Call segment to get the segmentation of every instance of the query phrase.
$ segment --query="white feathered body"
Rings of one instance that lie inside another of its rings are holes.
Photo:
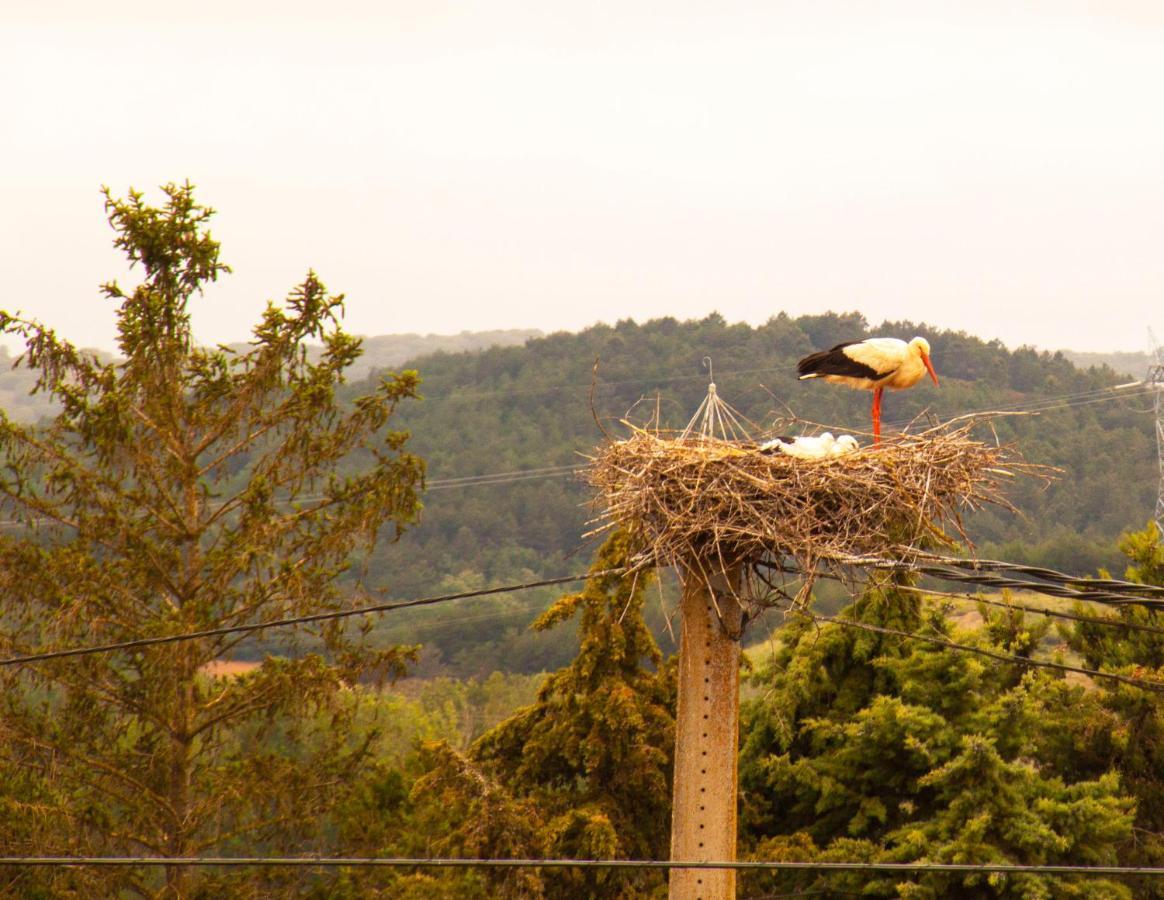
[[[917,337],[908,342],[894,338],[874,338],[838,345],[830,350],[813,354],[801,361],[798,366],[801,380],[816,378],[861,389],[889,388],[899,390],[913,387],[930,371],[929,360],[930,346],[924,338]]]
[[[851,435],[843,435],[837,439],[830,431],[814,436],[800,436],[793,438],[778,438],[768,441],[760,447],[761,452],[776,450],[793,457],[801,459],[819,459],[844,455],[858,449],[858,441]]]

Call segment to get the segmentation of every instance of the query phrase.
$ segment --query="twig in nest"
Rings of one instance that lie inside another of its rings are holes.
[[[616,525],[627,528],[645,547],[635,562],[637,566],[676,566],[710,581],[711,576],[768,556],[793,560],[809,582],[800,599],[805,599],[818,565],[826,559],[914,560],[934,545],[970,544],[963,527],[962,513],[991,504],[1016,512],[1002,491],[1003,483],[1023,474],[1048,480],[1055,469],[1026,463],[1013,447],[986,444],[970,437],[971,429],[988,417],[981,415],[907,434],[886,437],[880,445],[837,457],[809,460],[758,452],[755,443],[708,436],[678,438],[629,426],[631,437],[598,447],[587,473],[600,512],[592,536]]]
[[[596,391],[598,376],[598,369],[600,361],[600,357],[596,357],[592,369],[592,377],[589,392],[589,403],[592,416],[597,426],[605,438],[609,441],[613,439],[603,426],[597,414],[596,407]]]

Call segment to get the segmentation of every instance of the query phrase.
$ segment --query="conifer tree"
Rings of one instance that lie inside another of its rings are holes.
[[[1092,777],[1111,768],[1120,771],[1125,787],[1137,800],[1134,835],[1121,846],[1120,860],[1124,865],[1164,866],[1164,696],[1119,683],[1102,682],[1077,702],[1061,733],[1048,743],[1048,751],[1056,754],[1063,768],[1079,777]],[[1080,622],[1066,632],[1072,648],[1083,655],[1086,666],[1159,681],[1164,677],[1164,634]],[[1143,529],[1125,534],[1118,544],[1129,561],[1124,577],[1134,582],[1164,586],[1164,541],[1153,521]],[[1131,604],[1122,606],[1110,617],[1113,622],[1164,629],[1164,617],[1147,607]],[[1164,898],[1164,884],[1156,880],[1133,880],[1138,896]],[[1078,609],[1082,614],[1095,615],[1094,609]]]
[[[197,203],[190,184],[165,186],[165,203],[153,207],[136,191],[121,199],[105,190],[105,207],[119,247],[142,278],[131,290],[110,282],[102,290],[115,307],[120,358],[112,361],[74,347],[43,324],[0,312],[0,328],[27,344],[22,364],[39,373],[36,388],[56,401],[60,413],[42,426],[22,426],[0,415],[0,498],[7,527],[0,534],[0,650],[5,656],[170,635],[335,610],[344,605],[337,579],[386,524],[397,533],[417,516],[424,465],[405,450],[406,434],[388,428],[396,406],[417,393],[416,373],[389,375],[365,396],[341,404],[336,391],[361,348],[339,325],[343,297],[332,296],[311,272],[282,305],[268,304],[245,352],[199,347],[192,330],[191,303],[227,269],[207,225],[214,211]],[[372,653],[335,621],[267,637],[300,641],[245,676],[223,681],[204,674],[207,664],[231,657],[251,636],[226,634],[0,669],[0,763],[9,774],[0,841],[10,853],[184,856],[245,848],[291,853],[316,847],[323,815],[367,759],[368,741],[353,734],[354,700],[345,686],[377,674],[399,673],[408,654],[396,648]],[[255,896],[272,888],[234,872],[222,877],[171,865],[163,871],[61,869],[24,875],[10,889],[89,896]],[[323,344],[316,362],[308,361],[307,341]]]
[[[438,766],[415,787],[413,797],[452,816],[458,822],[441,846],[466,852],[513,855],[513,835],[525,833],[525,852],[568,858],[666,858],[668,848],[675,692],[674,667],[662,664],[662,656],[642,617],[644,593],[652,577],[645,573],[629,576],[614,574],[630,561],[634,549],[626,533],[616,532],[601,546],[591,566],[592,576],[581,591],[563,596],[532,624],[541,631],[579,616],[580,651],[571,665],[548,676],[536,702],[485,734],[468,750],[468,759],[455,760],[449,747],[436,748]],[[664,883],[657,873],[566,870],[545,871],[538,876],[546,895],[557,898],[637,896]],[[535,833],[497,826],[513,819],[517,808],[523,811],[517,818],[537,823]],[[530,885],[502,885],[519,897]]]
[[[947,648],[830,624],[819,627],[795,621],[775,634],[782,646],[760,680],[768,692],[745,707],[741,778],[744,840],[758,858],[834,860],[1114,864],[1119,844],[1129,836],[1133,804],[1112,772],[1070,783],[1060,772],[1038,735],[1062,730],[1065,712],[1053,703],[1081,690],[1048,675],[1023,675],[1020,669]],[[852,873],[748,878],[750,885],[890,897],[1128,897],[1125,886],[1102,879],[928,875],[911,877]],[[1048,627],[1028,625],[1019,614],[993,613],[981,606],[982,629],[955,632],[943,608],[920,604],[916,593],[879,581],[841,616],[870,624],[921,632],[1022,656],[1032,654]]]

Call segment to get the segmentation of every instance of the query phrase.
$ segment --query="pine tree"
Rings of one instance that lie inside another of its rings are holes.
[[[407,434],[386,429],[397,404],[417,395],[417,374],[389,375],[369,394],[342,405],[336,391],[361,349],[338,325],[343,305],[310,272],[282,306],[269,304],[245,352],[198,347],[191,324],[191,301],[227,270],[206,224],[213,214],[187,184],[165,186],[165,204],[151,207],[137,191],[120,200],[106,190],[106,210],[119,247],[142,278],[132,291],[107,283],[103,293],[115,303],[120,360],[107,360],[77,349],[44,325],[0,312],[0,328],[26,342],[23,364],[38,373],[37,389],[57,402],[60,413],[42,426],[23,426],[0,416],[0,496],[8,526],[0,535],[0,648],[7,655],[163,636],[339,609],[344,602],[336,580],[385,525],[398,532],[417,516],[424,465],[404,449]],[[290,852],[316,847],[324,814],[367,760],[370,742],[353,731],[358,704],[346,687],[364,678],[401,673],[406,651],[368,652],[341,622],[268,636],[288,649],[245,676],[223,681],[204,674],[206,666],[248,645],[249,635],[229,634],[1,669],[0,737],[5,770],[19,774],[19,793],[7,793],[0,840],[10,853],[187,856],[242,847]],[[155,870],[64,870],[26,875],[25,890],[44,878],[51,893],[180,897],[266,893],[270,885],[170,865],[159,882]],[[308,361],[306,341],[324,345],[315,362]]]

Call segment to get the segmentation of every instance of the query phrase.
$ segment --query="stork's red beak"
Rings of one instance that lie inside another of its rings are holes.
[[[936,387],[939,383],[939,381],[931,362],[930,358],[928,354],[922,353],[921,358],[933,381]]]

